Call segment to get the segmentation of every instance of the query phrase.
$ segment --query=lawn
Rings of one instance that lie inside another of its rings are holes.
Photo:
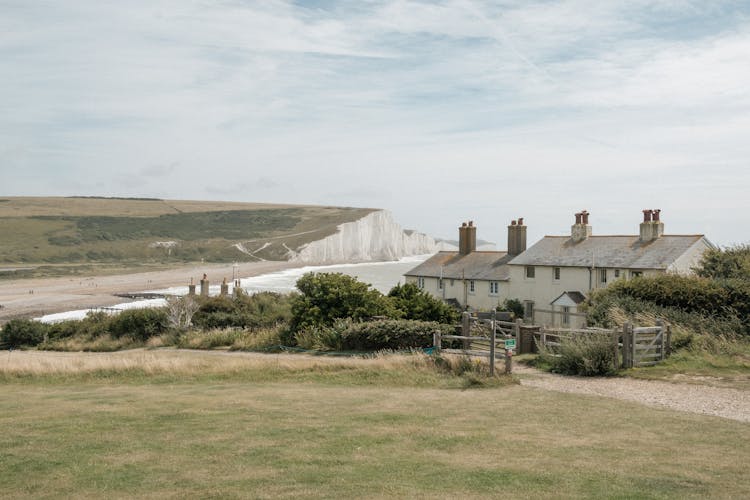
[[[0,489],[5,497],[329,497],[453,497],[470,498],[587,497],[632,498],[749,497],[750,426],[738,422],[651,408],[614,400],[542,391],[502,382],[470,390],[454,376],[428,372],[404,356],[366,360],[343,360],[282,355],[253,356],[141,351],[115,354],[3,353],[0,367],[0,450]]]

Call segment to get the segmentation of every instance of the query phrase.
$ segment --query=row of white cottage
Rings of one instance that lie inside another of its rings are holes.
[[[405,274],[407,283],[414,283],[432,295],[469,310],[489,310],[501,304],[507,299],[518,299],[523,303],[527,322],[576,327],[583,325],[583,317],[578,314],[578,307],[595,289],[602,288],[617,280],[669,272],[688,274],[697,265],[704,251],[715,247],[702,235],[665,235],[659,210],[644,210],[639,235],[627,236],[618,235],[594,236],[589,223],[589,213],[585,211],[575,214],[576,219],[569,236],[545,236],[530,248],[526,249],[526,228],[522,218],[508,226],[508,251],[476,251],[476,228],[471,221],[459,227],[459,251],[441,251]]]

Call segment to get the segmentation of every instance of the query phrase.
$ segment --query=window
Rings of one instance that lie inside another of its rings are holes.
[[[630,274],[631,278],[639,277],[642,276],[642,272],[640,271],[630,271]]]
[[[470,280],[469,283],[469,291],[470,293],[474,293],[475,291],[475,282],[474,280]]]
[[[450,279],[450,286],[453,287],[454,285],[454,279]]]
[[[442,290],[443,288],[443,280],[444,279],[440,278],[438,280],[438,290]]]
[[[497,295],[499,292],[499,282],[495,281],[491,281],[489,284],[489,294],[492,295]]]
[[[570,324],[570,307],[568,306],[562,306],[562,325],[565,326],[569,326]]]
[[[554,267],[553,270],[553,280],[555,281],[559,281],[561,276],[561,268],[559,267]]]
[[[526,278],[531,279],[535,278],[535,267],[533,266],[526,266],[525,269],[525,274]]]
[[[534,302],[532,301],[524,301],[524,320],[527,322],[533,322],[534,312]]]
[[[599,272],[599,280],[601,284],[606,284],[607,282],[607,269],[600,269]]]
[[[615,269],[614,272],[614,277],[616,278],[620,278],[620,271],[619,269]]]
[[[417,280],[417,284],[418,288],[423,289],[424,289],[425,284],[424,279],[424,277],[418,277]]]

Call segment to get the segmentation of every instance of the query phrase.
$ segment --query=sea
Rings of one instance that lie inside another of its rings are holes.
[[[418,255],[406,257],[396,261],[330,265],[326,266],[308,266],[288,269],[281,271],[240,279],[240,286],[246,293],[251,294],[266,291],[282,293],[288,293],[296,290],[296,281],[303,275],[310,272],[340,273],[354,277],[385,294],[393,287],[404,282],[403,274],[427,259],[431,255]],[[149,299],[123,303],[100,309],[84,309],[46,315],[35,319],[47,323],[52,323],[74,319],[82,319],[89,313],[95,311],[102,311],[114,313],[128,309],[154,307],[163,307],[166,303],[165,299]],[[143,290],[146,292],[177,296],[187,295],[188,291],[187,285],[157,290]],[[210,286],[209,295],[218,295],[220,291],[220,285]],[[229,282],[229,293],[232,293],[234,284]]]

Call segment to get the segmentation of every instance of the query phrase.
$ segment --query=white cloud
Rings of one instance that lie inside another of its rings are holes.
[[[463,218],[476,219],[486,239],[501,240],[508,220],[526,215],[532,236],[567,230],[571,213],[587,207],[614,231],[633,230],[631,220],[643,206],[662,206],[669,227],[703,232],[720,242],[737,241],[736,227],[750,227],[746,197],[749,119],[750,11],[732,3],[565,0],[539,2],[417,1],[334,2],[326,9],[280,1],[236,2],[71,2],[39,4],[20,1],[0,5],[0,73],[12,77],[0,79],[0,170],[6,194],[87,194],[238,199],[374,206],[386,204],[405,225],[450,238]],[[704,215],[713,211],[727,212],[721,223]]]

